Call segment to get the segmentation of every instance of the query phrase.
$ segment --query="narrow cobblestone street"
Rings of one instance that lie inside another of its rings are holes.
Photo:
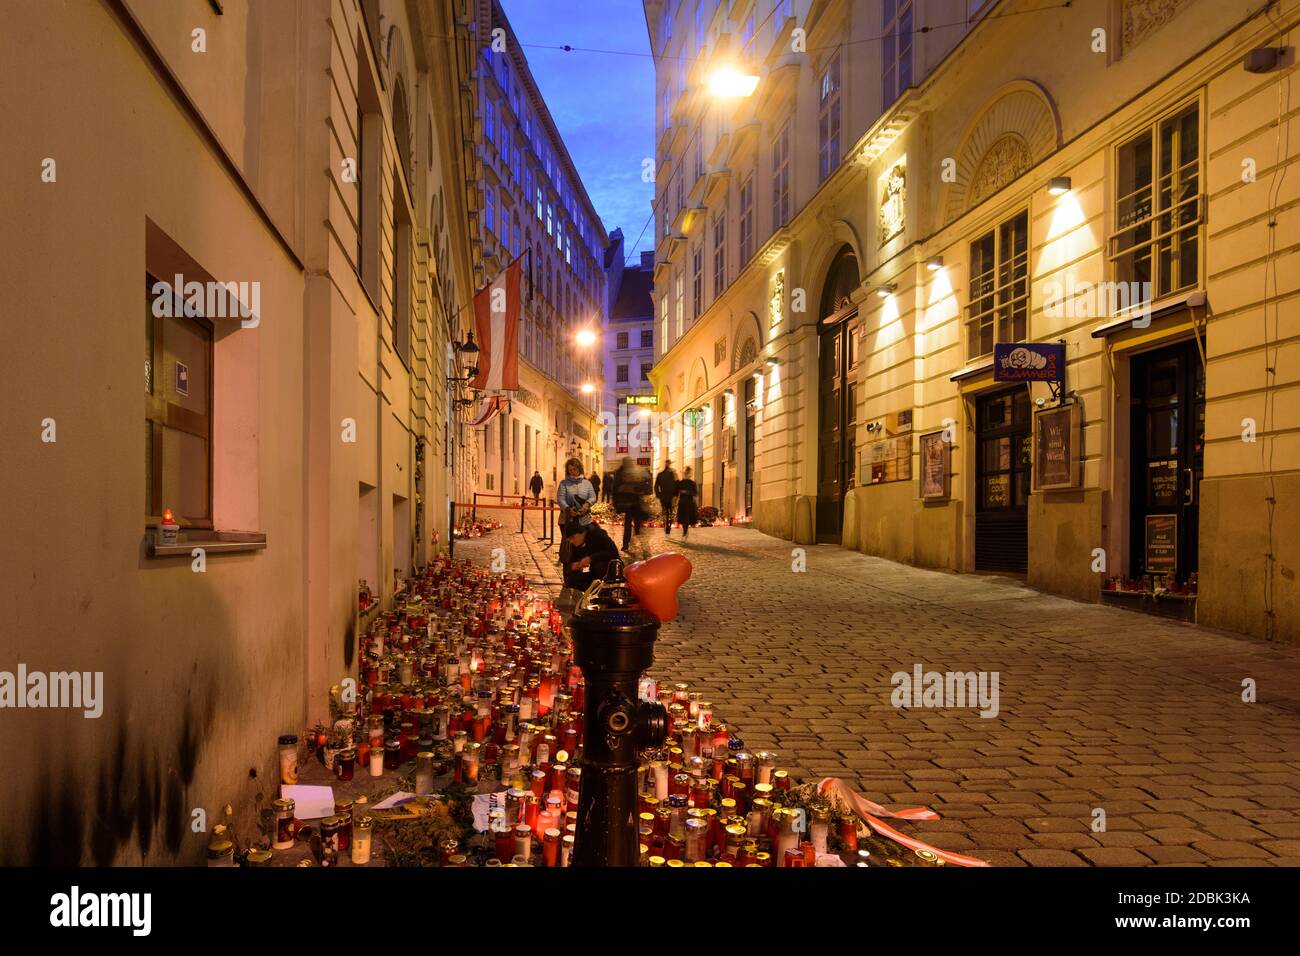
[[[681,615],[661,631],[653,674],[703,691],[751,749],[776,749],[794,773],[842,776],[867,797],[891,807],[925,804],[942,820],[907,824],[907,830],[937,845],[1008,866],[1289,865],[1300,863],[1300,651],[1180,623],[1041,594],[1012,579],[921,570],[831,546],[807,547],[805,572],[793,572],[792,545],[749,529],[697,528],[687,541],[649,529],[634,547],[633,558],[673,548],[687,555],[695,571],[680,593]],[[1000,697],[997,716],[980,718],[977,708],[894,708],[890,676],[919,664],[925,672],[998,672]],[[538,542],[536,524],[524,535],[506,528],[457,545],[457,555],[488,563],[494,548],[505,548],[508,567],[549,588],[559,588],[555,549]],[[1247,677],[1257,685],[1257,703],[1241,699]],[[1097,810],[1104,811],[1104,830],[1093,829]]]

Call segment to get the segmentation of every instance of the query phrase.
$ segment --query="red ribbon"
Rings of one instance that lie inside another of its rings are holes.
[[[913,850],[925,850],[954,865],[970,867],[989,867],[988,863],[980,859],[940,849],[924,842],[904,835],[879,819],[876,815],[909,820],[939,820],[940,816],[928,808],[918,807],[892,812],[860,795],[839,778],[826,777],[818,785],[819,792],[826,794],[833,790],[851,804],[854,810],[872,830]]]

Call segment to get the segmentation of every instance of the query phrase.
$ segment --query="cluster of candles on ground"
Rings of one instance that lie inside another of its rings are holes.
[[[363,639],[358,698],[335,724],[354,738],[324,759],[341,781],[363,772],[376,777],[413,772],[414,793],[430,796],[450,781],[492,795],[487,834],[443,841],[436,855],[442,866],[568,866],[573,853],[581,772],[584,683],[563,618],[550,599],[529,589],[523,578],[490,573],[467,562],[442,558],[429,565],[410,587],[404,607],[378,616]],[[750,753],[715,717],[712,704],[680,682],[663,689],[671,729],[665,748],[644,754],[639,771],[639,833],[643,866],[811,866],[828,851],[832,830],[841,858],[859,865],[856,820],[833,823],[829,814],[789,806],[793,781],[771,752]],[[336,805],[336,814],[320,821],[321,863],[331,865],[345,851],[357,865],[369,861],[374,821],[360,798]],[[298,827],[293,800],[276,800],[275,849],[292,847]],[[281,781],[296,783],[297,741],[281,737]],[[661,700],[659,686],[646,676],[639,687],[642,699]]]

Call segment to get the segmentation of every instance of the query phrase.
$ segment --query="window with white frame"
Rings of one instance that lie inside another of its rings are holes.
[[[653,348],[653,329],[644,329],[640,331],[640,348]]]
[[[724,290],[726,279],[726,202],[721,209],[714,217],[713,226],[713,297],[715,301],[721,295]]]
[[[1029,308],[1028,251],[1028,213],[1023,211],[971,242],[970,250],[970,289],[966,323],[969,361],[991,354],[995,344],[1027,341]]]
[[[1110,257],[1116,282],[1127,284],[1130,301],[1150,301],[1196,286],[1199,280],[1204,211],[1201,193],[1201,159],[1199,103],[1192,103],[1158,121],[1120,146],[1116,158],[1115,232],[1109,237]]]
[[[484,130],[486,137],[489,141],[494,141],[495,137],[495,106],[493,101],[490,97],[486,97],[484,105]]]
[[[669,339],[668,310],[669,305],[667,292],[665,292],[660,299],[660,336],[661,346],[666,352]]]
[[[819,152],[819,182],[825,180],[838,166],[841,153],[841,78],[840,53],[836,52],[821,76],[819,86],[818,134]]]
[[[675,290],[676,296],[675,300],[676,334],[679,339],[684,334],[684,276],[680,270],[676,273]]]
[[[617,332],[616,341],[616,348],[620,350],[626,350],[629,346],[629,333],[625,331]]]
[[[772,195],[773,230],[781,228],[788,221],[790,209],[790,127],[788,121],[773,140],[772,149],[773,190]]]
[[[698,319],[703,309],[703,243],[695,245],[692,255],[692,305],[693,319]]]
[[[739,243],[740,265],[741,270],[748,263],[753,253],[753,178],[752,173],[742,185],[739,192]]]
[[[882,0],[883,5],[882,20],[884,26],[882,46],[883,92],[882,104],[886,109],[906,89],[912,85],[913,35],[913,0]]]
[[[495,232],[495,202],[494,189],[490,186],[485,186],[485,210],[484,214],[485,226],[486,231],[490,234]]]

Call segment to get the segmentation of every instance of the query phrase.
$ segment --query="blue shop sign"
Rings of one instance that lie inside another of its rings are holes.
[[[1065,359],[1065,344],[1021,343],[995,344],[994,359],[994,380],[1020,382],[1028,381],[1063,382]]]

